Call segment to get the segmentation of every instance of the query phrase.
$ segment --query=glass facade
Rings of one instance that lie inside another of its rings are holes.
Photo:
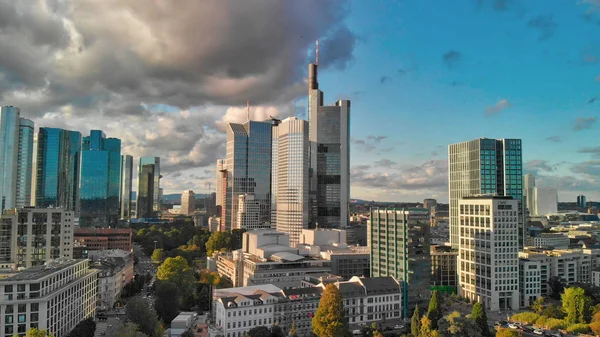
[[[92,130],[89,136],[82,139],[82,147],[81,190],[80,192],[81,204],[80,226],[85,227],[104,227],[116,225],[119,218],[119,212],[121,156],[121,139],[111,138],[107,139],[105,133],[99,130]]]
[[[138,169],[138,179],[137,200],[136,204],[137,210],[136,214],[137,218],[152,218],[161,210],[160,199],[161,198],[160,191],[160,157],[154,157],[146,156],[140,158]]]
[[[20,117],[20,109],[12,106],[4,106],[0,108],[0,212],[5,209],[15,208],[16,203],[15,198],[15,194],[17,182],[17,175],[18,165],[17,167]]]
[[[121,209],[120,208],[121,215],[121,219],[128,220],[131,218],[131,210],[132,188],[133,161],[133,157],[130,155],[122,155],[121,158],[121,180],[120,197]]]
[[[270,193],[271,195],[272,127],[271,122],[250,121],[243,124],[230,123],[227,132],[227,156],[226,160],[227,166],[226,216],[225,223],[226,229],[231,229],[233,225],[237,223],[238,200],[240,195],[253,194],[255,199],[259,204],[260,222],[269,228],[271,215],[270,208],[271,204]]]
[[[450,205],[450,242],[454,248],[458,248],[459,227],[458,212],[458,202],[462,197],[480,195],[510,196],[519,201],[520,217],[519,246],[523,247],[524,233],[524,218],[522,162],[521,139],[493,139],[483,138],[466,142],[449,145],[449,183]]]
[[[36,206],[41,208],[54,207],[59,207],[74,211],[78,216],[80,205],[80,198],[79,191],[81,164],[81,132],[52,128],[41,127],[39,131],[37,139],[35,196]]]
[[[20,118],[17,169],[16,198],[16,208],[22,208],[31,205],[32,173],[33,171],[33,156],[34,134],[34,122],[28,119]]]

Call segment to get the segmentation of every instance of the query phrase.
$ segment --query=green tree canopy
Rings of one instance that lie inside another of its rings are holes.
[[[427,316],[431,322],[431,329],[436,331],[437,327],[437,323],[442,316],[442,314],[440,306],[440,301],[437,290],[433,290],[430,300],[428,309]]]
[[[132,323],[139,327],[141,332],[149,336],[153,335],[158,323],[156,312],[149,307],[145,300],[139,297],[131,298],[127,303],[125,311],[127,320]]]
[[[350,335],[345,315],[342,298],[338,288],[333,284],[328,284],[325,288],[316,313],[312,320],[312,327],[313,333],[320,337],[342,337]]]
[[[545,316],[549,318],[555,318],[559,319],[563,318],[564,314],[561,308],[557,307],[553,304],[552,303],[547,305],[542,314],[544,316]]]
[[[210,237],[206,243],[206,250],[208,256],[212,255],[214,251],[219,251],[222,249],[228,249],[231,244],[231,234],[228,232],[213,232]]]
[[[534,312],[539,315],[540,315],[543,313],[544,309],[544,297],[540,296],[534,302],[531,307]]]
[[[54,335],[46,330],[38,330],[37,328],[33,328],[29,330],[25,336],[26,337],[53,337]],[[18,335],[14,335],[13,337],[18,337]]]
[[[561,299],[561,295],[563,292],[566,285],[566,281],[562,278],[558,277],[553,277],[548,280],[548,285],[550,286],[551,294],[551,298],[557,300]]]
[[[535,322],[539,319],[540,315],[537,314],[533,312],[523,312],[513,315],[511,318],[512,321],[518,322],[526,324],[531,324]]]
[[[497,331],[497,332],[495,336],[498,337],[517,337],[519,336],[517,332],[517,331],[511,329],[501,328]]]
[[[153,262],[157,263],[161,263],[164,259],[166,255],[164,249],[162,249],[158,248],[153,251],[151,258]]]
[[[68,337],[94,337],[95,332],[96,328],[96,324],[93,318],[88,318],[78,323],[75,327],[67,336]]]
[[[168,281],[173,282],[182,289],[186,289],[190,287],[195,281],[195,279],[192,268],[190,268],[186,259],[180,256],[172,258],[167,258],[159,267],[157,273],[157,279],[161,281]]]
[[[444,317],[438,324],[438,329],[440,336],[447,337],[460,337],[483,336],[480,328],[473,319],[466,317],[460,315],[460,313],[456,311]]]
[[[148,337],[148,335],[139,331],[138,332],[138,327],[136,324],[132,323],[126,323],[126,324],[118,327],[110,334],[107,336],[112,337]]]
[[[569,287],[571,288],[566,288],[561,297],[563,310],[566,315],[565,320],[568,325],[579,323],[587,323],[589,316],[589,309],[591,302],[590,298],[585,295],[584,289],[577,287]]]
[[[476,302],[473,307],[470,319],[474,320],[477,325],[481,330],[481,336],[486,337],[492,337],[492,333],[489,329],[487,315],[484,307],[480,302]]]
[[[251,337],[271,337],[271,331],[265,326],[259,326],[253,328],[248,331],[248,335]]]
[[[158,317],[160,317],[165,324],[169,324],[179,313],[179,307],[181,306],[182,296],[183,296],[182,291],[175,282],[167,281],[159,281],[156,285],[155,296],[156,294],[155,305]]]
[[[271,328],[271,333],[270,337],[285,337],[285,334],[280,326],[276,324],[273,324]]]
[[[418,337],[420,336],[421,328],[421,317],[418,305],[416,305],[416,306],[411,319],[411,332],[414,337]]]

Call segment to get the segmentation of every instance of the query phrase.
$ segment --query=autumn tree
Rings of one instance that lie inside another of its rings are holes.
[[[320,337],[343,337],[349,335],[349,330],[345,315],[342,298],[338,288],[333,284],[328,284],[325,288],[315,315],[312,320],[312,327],[313,333]]]
[[[511,329],[501,328],[496,332],[496,337],[517,337],[519,336],[517,332],[517,331]]]
[[[439,333],[436,329],[432,329],[432,322],[428,316],[423,316],[421,319],[421,326],[420,330],[419,337],[439,337]]]
[[[432,331],[437,329],[437,324],[438,320],[442,317],[442,314],[439,301],[438,291],[434,290],[432,293],[428,309],[427,316],[431,322],[431,327]]]
[[[36,328],[31,328],[27,333],[25,336],[26,337],[53,337],[54,335],[46,330],[39,330]],[[14,335],[13,337],[19,337],[18,335]]]
[[[157,279],[161,281],[169,281],[173,282],[183,291],[187,290],[195,281],[193,271],[188,264],[187,260],[180,256],[172,258],[167,258],[159,267],[157,273]]]
[[[492,333],[489,329],[487,315],[484,307],[480,302],[476,302],[473,307],[470,319],[474,320],[477,325],[481,330],[481,337],[492,337]]]
[[[571,288],[566,288],[564,292],[561,297],[563,310],[566,315],[565,320],[568,325],[579,323],[587,323],[589,315],[590,298],[585,295],[584,289],[577,287],[569,287]]]
[[[592,332],[597,335],[600,335],[600,312],[596,312],[598,313],[595,313],[589,326]]]
[[[227,232],[223,232],[217,231],[219,232],[213,232],[207,242],[205,246],[207,255],[210,256],[216,251],[220,251],[222,249],[228,249],[231,244],[231,234]]]
[[[411,320],[411,332],[414,337],[416,337],[420,336],[421,326],[421,317],[418,305],[416,305]]]
[[[292,337],[297,337],[297,330],[295,321],[291,323],[293,324],[292,325],[289,331],[289,336]]]
[[[152,254],[151,257],[152,261],[156,263],[161,263],[164,259],[166,254],[165,253],[164,249],[155,249]]]
[[[158,324],[157,316],[154,310],[152,310],[144,300],[138,297],[136,297],[128,301],[125,311],[127,320],[140,328],[140,331],[149,336],[153,335],[155,331]]]
[[[461,316],[459,312],[454,311],[450,314],[444,317],[438,324],[438,329],[440,336],[447,337],[461,337],[482,336],[481,330],[479,326],[472,319],[467,317]]]
[[[543,313],[544,309],[544,297],[540,296],[534,302],[531,307],[534,312],[539,315],[540,315]]]

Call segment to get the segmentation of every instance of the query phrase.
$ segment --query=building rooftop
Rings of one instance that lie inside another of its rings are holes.
[[[285,262],[287,261],[291,262],[300,261],[305,259],[305,257],[295,254],[287,252],[279,252],[271,255],[271,259],[275,261],[281,262]]]
[[[513,200],[513,197],[511,196],[507,196],[489,195],[475,195],[471,196],[467,196],[461,198],[463,199],[470,200],[484,199],[503,200]]]
[[[2,283],[6,282],[10,282],[27,281],[40,279],[50,275],[61,270],[69,267],[86,260],[87,259],[78,259],[74,260],[61,258],[56,260],[51,261],[44,265],[32,267],[26,269],[13,276],[8,277],[0,280]]]
[[[382,294],[391,293],[397,293],[399,288],[398,282],[392,277],[382,277],[366,278],[362,277],[358,278],[364,286],[368,295]],[[352,277],[351,281],[354,279]]]

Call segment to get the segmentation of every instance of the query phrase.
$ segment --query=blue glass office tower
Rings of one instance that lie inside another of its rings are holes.
[[[133,161],[133,157],[130,155],[121,155],[121,178],[120,201],[121,207],[120,209],[121,219],[130,221],[131,217],[131,210],[132,188]]]
[[[80,206],[80,196],[79,191],[81,163],[81,132],[43,127],[39,129],[37,140],[35,196],[36,207],[44,208],[51,207],[60,207],[74,212],[78,217]]]
[[[520,139],[494,139],[483,138],[449,145],[449,185],[450,207],[450,242],[455,249],[459,247],[459,226],[460,222],[458,208],[458,201],[463,197],[481,195],[510,196],[519,201],[519,246],[523,248],[525,216],[523,198],[522,151],[522,143]]]
[[[115,226],[119,217],[120,181],[121,167],[121,139],[109,138],[100,130],[92,130],[89,136],[83,138],[82,145],[81,187],[80,194],[81,203],[80,226],[85,227],[100,227]]]
[[[15,201],[17,178],[18,143],[19,137],[20,111],[18,107],[4,106],[0,108],[0,212],[6,209],[14,208],[16,203]]]
[[[17,174],[15,206],[18,208],[22,208],[27,206],[31,206],[32,174],[33,174],[33,158],[34,136],[34,122],[28,119],[20,118],[18,151],[17,160]]]
[[[136,208],[136,217],[140,219],[143,218],[154,218],[161,208],[160,201],[160,178],[162,177],[160,174],[160,158],[146,156],[140,158],[138,169],[138,182]]]

